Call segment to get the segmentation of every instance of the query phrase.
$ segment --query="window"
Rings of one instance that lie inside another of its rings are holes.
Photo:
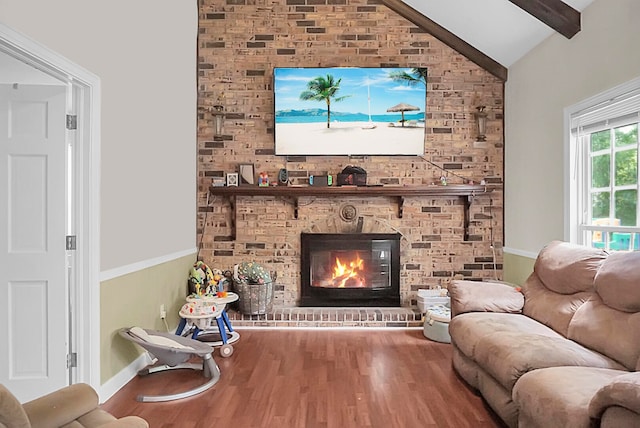
[[[569,150],[571,164],[568,169],[570,198],[568,206],[569,241],[612,251],[636,251],[640,249],[640,213],[638,160],[640,145],[638,135],[640,119],[640,78],[570,109],[567,115],[570,127]]]

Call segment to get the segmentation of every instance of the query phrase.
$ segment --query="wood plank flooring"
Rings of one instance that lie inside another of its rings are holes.
[[[201,374],[184,370],[160,373],[135,378],[101,407],[117,416],[137,415],[146,419],[152,428],[240,427],[316,428],[381,427],[428,427],[475,428],[504,427],[478,396],[457,377],[451,366],[451,345],[426,340],[419,329],[346,330],[336,329],[303,330],[295,329],[241,329],[240,340],[234,344],[234,354],[228,358],[221,358],[216,350],[214,357],[222,373],[220,381],[210,390],[190,398],[162,403],[140,403],[134,400],[139,393],[152,394],[176,392],[203,381]]]

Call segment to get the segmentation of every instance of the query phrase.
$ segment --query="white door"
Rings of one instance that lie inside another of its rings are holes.
[[[66,200],[65,124],[66,90],[65,86],[21,85],[0,85],[0,344],[0,380],[23,402],[69,384],[69,371],[66,358],[69,347],[68,292],[65,262]]]

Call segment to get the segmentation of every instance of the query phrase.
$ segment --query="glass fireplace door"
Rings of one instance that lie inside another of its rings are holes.
[[[381,305],[399,305],[399,234],[302,234],[302,306]]]

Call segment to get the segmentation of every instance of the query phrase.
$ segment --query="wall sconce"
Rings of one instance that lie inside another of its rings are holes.
[[[224,106],[220,105],[214,105],[210,110],[214,118],[214,136],[218,136],[222,135],[223,130],[224,112]]]
[[[477,123],[478,136],[476,141],[482,142],[486,141],[486,126],[488,113],[485,110],[487,106],[476,106],[477,113],[476,111],[475,115]]]

